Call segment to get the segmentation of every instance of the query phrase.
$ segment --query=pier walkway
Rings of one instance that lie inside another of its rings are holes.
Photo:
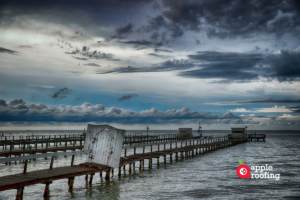
[[[24,187],[27,186],[41,183],[45,183],[44,197],[49,197],[49,185],[55,180],[68,178],[69,189],[73,189],[74,178],[77,176],[86,175],[86,179],[88,182],[88,175],[90,175],[89,183],[91,184],[95,173],[100,172],[100,176],[102,177],[102,172],[106,172],[105,177],[106,180],[110,178],[110,174],[114,169],[107,166],[93,163],[82,163],[79,165],[73,165],[75,155],[72,155],[71,166],[66,167],[52,168],[54,160],[54,157],[51,158],[50,169],[40,170],[31,172],[27,172],[27,160],[25,161],[23,173],[1,177],[0,178],[0,191],[12,189],[17,189],[16,199],[22,199]],[[187,140],[171,142],[168,146],[164,142],[163,149],[159,150],[162,144],[150,143],[150,152],[145,152],[145,146],[143,146],[143,153],[137,154],[136,151],[136,147],[134,147],[133,155],[126,155],[120,159],[119,175],[121,175],[121,168],[125,169],[125,165],[129,165],[129,173],[131,173],[132,167],[135,168],[136,162],[139,162],[139,168],[144,167],[144,160],[148,159],[150,169],[152,166],[152,159],[157,158],[157,163],[159,166],[159,157],[164,156],[164,163],[166,163],[166,156],[170,156],[170,162],[172,162],[174,154],[176,160],[186,157],[208,152],[214,150],[231,146],[240,143],[247,142],[247,138],[235,139],[229,139],[226,137],[218,137],[207,139],[197,137],[195,138],[191,138]],[[154,145],[158,145],[158,151],[152,151]]]

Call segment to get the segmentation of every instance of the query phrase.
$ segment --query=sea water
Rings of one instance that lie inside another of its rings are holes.
[[[240,144],[207,153],[186,158],[171,162],[168,155],[166,165],[161,157],[160,161],[160,166],[156,165],[156,160],[154,157],[152,168],[149,170],[147,160],[145,160],[145,167],[140,172],[137,161],[135,170],[129,175],[128,169],[122,171],[121,177],[118,176],[118,169],[115,170],[114,174],[109,181],[105,181],[104,178],[100,178],[99,173],[94,175],[93,184],[86,183],[85,176],[75,177],[74,188],[72,191],[68,191],[68,179],[56,180],[50,186],[50,199],[56,200],[77,199],[86,199],[90,200],[101,199],[217,199],[300,199],[300,131],[256,131],[257,134],[266,134],[266,142],[254,141]],[[262,179],[258,178],[242,179],[237,176],[236,169],[240,165],[239,160],[250,167],[253,166],[272,166],[272,173],[276,174],[280,174],[280,179]],[[30,186],[24,188],[23,199],[34,200],[38,200],[43,199],[44,183]],[[83,131],[5,131],[5,135],[11,134],[16,136],[21,135],[43,135],[54,134],[58,135],[79,134]],[[16,165],[13,161],[11,165],[0,164],[0,176],[22,173],[23,168],[23,164],[18,161]],[[29,162],[27,171],[32,171],[49,168],[50,159],[39,158],[35,161]],[[69,166],[72,158],[61,156],[56,159],[54,163],[54,167]],[[15,199],[16,190],[8,190],[0,192],[0,200]],[[225,131],[203,130],[203,136],[226,136],[230,131]],[[152,131],[148,134],[175,134],[179,131]],[[76,165],[85,161],[84,155],[74,157]],[[145,131],[127,131],[127,134],[145,134]],[[255,132],[248,130],[248,133]],[[192,134],[197,135],[196,131]]]

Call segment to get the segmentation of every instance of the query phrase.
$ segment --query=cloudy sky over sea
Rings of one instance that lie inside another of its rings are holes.
[[[88,123],[108,123],[124,129],[145,129],[147,124],[153,129],[175,129],[179,127],[191,127],[196,130],[199,122],[206,129],[230,129],[230,127],[247,125],[251,129],[300,129],[300,0],[251,0],[247,1],[227,0],[197,0],[193,1],[149,0],[124,0],[102,1],[97,0],[43,1],[3,0],[0,4],[0,129],[80,129]]]

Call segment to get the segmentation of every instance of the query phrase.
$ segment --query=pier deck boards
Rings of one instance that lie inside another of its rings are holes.
[[[73,165],[74,159],[74,154],[72,157],[71,166],[67,167],[52,168],[53,164],[53,156],[51,160],[50,169],[38,170],[39,171],[26,172],[27,165],[27,161],[25,162],[24,169],[24,173],[17,174],[0,177],[0,191],[13,189],[17,189],[16,200],[21,200],[22,199],[24,187],[41,183],[45,184],[45,189],[44,196],[46,199],[49,195],[49,185],[55,180],[68,178],[69,189],[73,189],[74,177],[84,175],[86,175],[86,180],[88,180],[88,174],[90,174],[90,178],[89,183],[91,184],[95,173],[100,172],[100,176],[102,177],[102,172],[106,172],[105,180],[108,180],[110,176],[110,171],[114,171],[110,166],[93,163],[82,163],[78,165]],[[194,151],[201,153],[201,147],[202,149],[202,153],[248,141],[247,138],[225,140],[222,138],[216,140],[218,141],[206,140],[207,143],[202,143],[197,140],[197,144],[193,142],[181,141],[180,147],[172,148],[171,143],[169,149],[165,149],[166,145],[164,143],[164,149],[159,151],[152,152],[152,146],[161,145],[157,143],[152,143],[151,148],[151,152],[136,154],[134,149],[134,155],[130,155],[120,158],[119,175],[121,175],[121,166],[125,169],[125,165],[129,164],[129,173],[131,173],[131,164],[133,164],[133,168],[135,168],[135,162],[140,160],[140,166],[138,167],[144,166],[144,160],[149,158],[149,168],[152,167],[152,158],[157,158],[157,166],[159,163],[159,157],[164,155],[164,163],[166,163],[166,156],[169,155],[172,163],[172,155],[176,153],[176,161],[178,158],[178,153],[181,152],[181,158],[191,155],[194,156]],[[51,148],[47,148],[46,150],[51,150]],[[185,147],[181,145],[185,143]],[[17,151],[24,151],[22,150],[14,150]],[[57,149],[55,146],[53,149]]]
[[[83,145],[79,146],[81,145],[77,146],[69,146],[65,147],[65,146],[56,147],[40,148],[36,149],[32,149],[30,153],[30,149],[28,149],[28,148],[24,150],[20,149],[15,149],[11,151],[0,151],[0,157],[6,157],[10,155],[17,155],[19,156],[23,154],[30,154],[43,153],[52,152],[63,151],[72,150],[74,151],[78,149],[82,150],[84,146]]]
[[[55,180],[67,178],[71,178],[77,176],[89,174],[93,174],[97,172],[105,171],[109,170],[109,166],[104,166],[100,169],[95,167],[91,167],[80,165],[73,165],[75,166],[63,167],[55,168],[51,169],[47,169],[30,172],[12,175],[1,177],[0,178],[0,191],[2,191],[12,189],[16,189],[35,184],[51,182]]]
[[[16,189],[31,185],[42,183],[46,183],[51,182],[55,180],[67,178],[71,178],[77,176],[89,174],[95,174],[96,172],[109,171],[110,169],[108,166],[91,163],[81,163],[83,164],[66,167],[62,167],[50,169],[47,169],[30,172],[0,177],[0,191],[12,189]],[[129,164],[146,159],[158,158],[162,156],[172,155],[173,153],[194,151],[195,149],[204,148],[215,148],[232,142],[243,142],[247,140],[241,139],[239,140],[229,140],[203,144],[198,144],[176,148],[169,149],[158,151],[132,155],[120,158],[120,167]]]
[[[153,152],[149,152],[140,154],[130,155],[125,157],[121,157],[120,160],[120,167],[125,165],[127,164],[131,164],[137,161],[144,160],[144,159],[159,158],[160,156],[164,156],[169,155],[175,153],[181,152],[185,152],[192,151],[197,148],[203,148],[210,147],[218,145],[218,146],[223,145],[229,142],[232,142],[229,140],[225,140],[227,141],[222,141],[204,144],[193,145],[187,146],[180,148],[175,148],[158,151]],[[234,141],[238,141],[236,140],[231,140]]]

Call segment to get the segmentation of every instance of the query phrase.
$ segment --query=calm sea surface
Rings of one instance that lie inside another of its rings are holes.
[[[122,175],[119,179],[117,169],[110,181],[106,181],[97,174],[94,177],[92,185],[86,184],[84,176],[76,177],[73,191],[68,191],[68,179],[54,181],[50,186],[50,199],[56,200],[77,199],[86,199],[90,200],[101,199],[216,199],[300,199],[300,131],[256,131],[257,134],[267,134],[266,142],[249,142],[233,146],[193,157],[185,158],[182,160],[170,162],[167,155],[167,164],[163,164],[163,158],[161,158],[159,168],[156,164],[156,160],[154,158],[152,169],[149,169],[147,161],[145,159],[145,168],[139,172],[138,164],[137,162],[135,171],[130,175],[122,170]],[[240,179],[236,174],[236,169],[239,165],[239,159],[242,159],[247,166],[272,166],[273,170],[268,172],[281,175],[279,180],[271,179]],[[25,187],[23,199],[34,200],[38,200],[43,199],[44,184],[36,185]],[[5,135],[11,134],[17,136],[21,135],[76,134],[82,133],[82,131],[5,131]],[[0,164],[0,176],[22,173],[23,168],[23,164],[13,162],[11,165]],[[28,171],[32,171],[49,168],[50,159],[41,158],[36,161],[31,161],[28,166]],[[71,158],[62,156],[55,160],[54,167],[66,166],[70,165]],[[16,189],[0,192],[0,200],[15,199]],[[202,135],[223,136],[229,133],[229,131],[204,131]],[[150,134],[169,134],[176,133],[179,131],[151,131]],[[85,162],[84,155],[75,157],[75,164]],[[127,133],[138,134],[143,133],[146,131],[127,131]],[[248,130],[248,133],[255,132]]]

